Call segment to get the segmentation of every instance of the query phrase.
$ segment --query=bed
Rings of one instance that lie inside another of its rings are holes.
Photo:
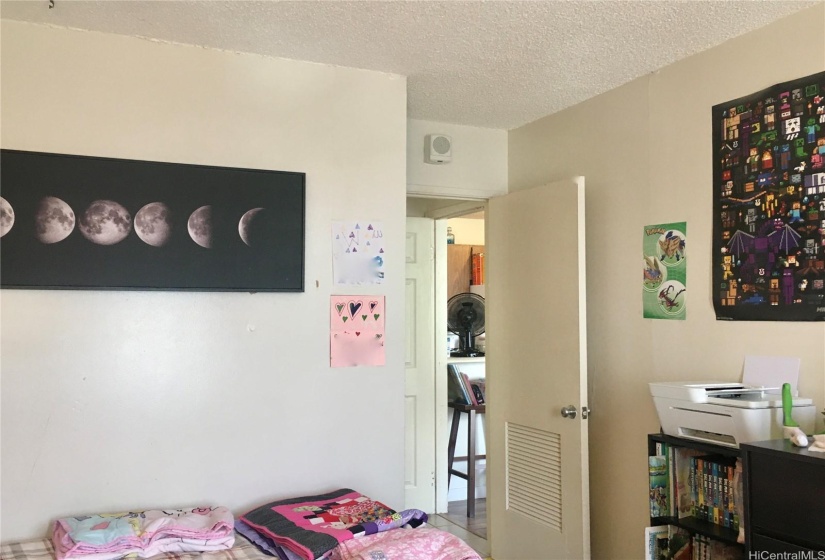
[[[168,559],[173,560],[193,560],[197,559],[210,560],[269,560],[273,558],[263,553],[249,541],[240,535],[236,535],[235,544],[230,548],[222,551],[179,553],[165,553],[153,556],[152,558],[158,560]],[[50,538],[43,538],[34,540],[15,542],[0,545],[0,559],[5,560],[54,560],[56,556],[54,547]]]
[[[439,529],[431,527],[422,527],[413,531],[405,530],[397,535],[390,533],[378,535],[383,540],[368,538],[356,540],[340,546],[329,555],[329,560],[421,560],[426,554],[435,555],[446,560],[481,560],[479,556],[457,537]],[[180,553],[165,553],[153,556],[152,560],[270,560],[278,558],[265,554],[242,535],[236,534],[235,544],[229,549],[223,551]],[[56,560],[55,552],[50,538],[37,539],[0,545],[0,560]]]
[[[59,519],[52,525],[52,537],[0,545],[0,560],[111,560],[122,557],[185,560],[200,558],[207,560],[471,560],[480,560],[480,556],[468,545],[456,536],[427,524],[427,514],[419,510],[396,511],[351,489],[343,488],[324,494],[290,498],[267,503],[236,517],[224,507],[209,507],[178,510],[152,510],[114,514],[86,515]]]

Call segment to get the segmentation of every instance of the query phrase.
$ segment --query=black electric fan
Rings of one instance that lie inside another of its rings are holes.
[[[475,337],[485,332],[485,323],[484,298],[474,293],[462,293],[449,298],[447,311],[448,331],[459,335],[459,348],[451,351],[451,357],[473,357],[484,356],[484,352],[476,350],[474,342]]]

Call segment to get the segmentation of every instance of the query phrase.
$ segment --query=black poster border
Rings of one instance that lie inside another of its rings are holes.
[[[0,154],[0,195],[4,198],[0,247],[0,287],[5,289],[148,290],[260,292],[304,292],[306,173],[1,149]],[[6,230],[10,222],[9,204],[13,210],[13,224]]]

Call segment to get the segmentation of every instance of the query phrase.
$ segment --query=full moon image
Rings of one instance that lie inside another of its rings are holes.
[[[39,203],[35,216],[35,231],[37,239],[45,244],[52,244],[64,240],[74,229],[76,221],[75,214],[69,205],[61,199],[49,196],[41,199]]]
[[[9,203],[4,198],[0,197],[0,238],[10,231],[14,224],[15,216],[13,209]]]
[[[144,206],[136,213],[134,223],[136,235],[147,244],[157,247],[161,247],[169,241],[171,233],[170,211],[167,205],[161,202],[153,202]]]
[[[250,235],[250,229],[255,221],[257,215],[264,209],[262,208],[256,208],[246,212],[239,222],[239,233],[241,238],[247,246],[252,246],[252,239]]]
[[[199,208],[192,213],[188,220],[188,230],[191,237],[197,244],[205,248],[211,248],[212,244],[212,207],[208,205]]]
[[[79,219],[79,228],[81,232],[88,240],[101,245],[113,245],[125,239],[131,231],[131,215],[123,206],[116,202],[108,200],[95,200]]]

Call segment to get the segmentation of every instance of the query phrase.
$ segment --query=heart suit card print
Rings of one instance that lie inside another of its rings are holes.
[[[354,296],[332,295],[331,299],[330,312],[330,367],[385,366],[384,334],[385,330],[384,307],[385,297],[362,295]]]

